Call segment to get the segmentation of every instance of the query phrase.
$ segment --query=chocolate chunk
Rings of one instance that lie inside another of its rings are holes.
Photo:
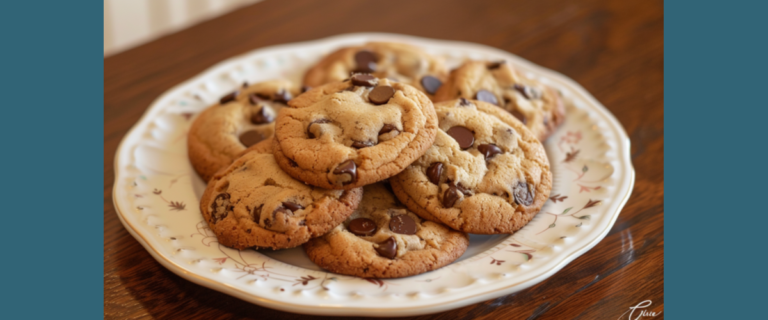
[[[259,104],[267,100],[263,99],[257,94],[252,93],[252,94],[249,95],[249,100],[252,106],[253,104],[254,106]]]
[[[485,144],[478,146],[478,150],[484,155],[486,160],[488,160],[492,158],[498,154],[502,153],[501,149],[495,145],[491,144]]]
[[[376,78],[370,75],[366,74],[356,74],[350,78],[353,85],[360,86],[371,87],[375,86],[376,80]]]
[[[430,94],[434,94],[438,90],[441,85],[442,87],[442,82],[438,79],[436,77],[430,76],[424,76],[420,81],[421,84],[425,91]]]
[[[266,107],[262,107],[259,111],[251,115],[251,122],[254,124],[263,124],[270,123],[274,121],[274,119],[272,115],[266,112]]]
[[[293,203],[289,202],[282,202],[282,205],[293,212],[303,209],[304,209],[304,207],[298,204]]]
[[[522,122],[523,124],[527,124],[527,119],[524,114],[523,114],[519,111],[516,108],[509,112],[516,118]]]
[[[262,93],[255,93],[256,96],[261,99],[266,101],[271,100],[272,100],[272,97],[269,95]]]
[[[454,185],[458,190],[458,191],[462,193],[466,196],[470,196],[471,194],[470,190],[459,183]]]
[[[311,128],[313,124],[321,124],[328,123],[332,122],[328,119],[320,119],[310,122],[310,123],[307,127],[307,133],[309,138],[312,139],[316,138],[316,136],[311,132]]]
[[[347,160],[339,165],[339,166],[332,172],[337,175],[347,174],[351,176],[351,180],[347,182],[343,184],[348,184],[353,183],[358,180],[357,179],[356,170],[356,165],[354,161],[352,160]]]
[[[387,103],[390,99],[395,93],[395,89],[390,86],[376,86],[369,94],[369,101],[375,105],[381,105]]]
[[[488,70],[493,70],[497,69],[507,62],[504,60],[499,61],[493,62],[487,65]]]
[[[377,228],[376,224],[371,219],[363,218],[358,218],[353,220],[349,223],[348,228],[352,233],[358,236],[371,236],[376,233]]]
[[[396,241],[394,237],[390,237],[390,238],[383,242],[379,244],[376,250],[381,256],[389,259],[394,259],[397,254],[397,245]]]
[[[475,99],[478,100],[490,103],[496,105],[498,105],[498,101],[495,95],[489,91],[485,90],[480,90],[475,94]]]
[[[353,148],[360,149],[368,147],[374,146],[374,142],[370,141],[361,142],[359,141],[354,141],[352,145]]]
[[[399,131],[396,126],[389,124],[385,124],[379,132],[378,134],[380,135],[391,132],[392,131]]]
[[[453,207],[456,202],[457,201],[461,198],[462,192],[455,186],[451,185],[446,191],[444,194],[443,199],[443,203],[444,207],[449,208]]]
[[[532,204],[534,200],[534,190],[529,190],[527,182],[518,182],[517,186],[514,189],[514,199],[517,204],[522,205],[528,206]]]
[[[458,142],[461,149],[465,150],[469,148],[473,145],[474,141],[474,136],[472,131],[465,127],[461,126],[456,126],[449,129],[446,133]]]
[[[513,88],[524,96],[528,100],[540,98],[541,94],[537,89],[529,86],[526,86],[518,84],[513,84]]]
[[[262,132],[257,130],[252,130],[243,133],[239,136],[239,140],[245,147],[249,147],[257,143],[262,141],[268,137]]]
[[[436,162],[431,164],[426,171],[429,181],[436,185],[439,184],[440,177],[442,173],[443,169],[443,164],[439,162]]]
[[[312,87],[305,85],[303,87],[302,85],[301,92],[303,93],[308,91],[312,89]]]
[[[459,105],[462,106],[470,106],[471,104],[472,103],[468,100],[464,98],[459,98]]]
[[[235,99],[239,93],[239,90],[235,90],[235,91],[220,98],[220,104],[224,105],[225,104],[234,100],[236,100]]]
[[[217,196],[211,204],[211,208],[210,213],[211,222],[215,224],[216,222],[221,220],[227,217],[228,213],[234,209],[230,202],[230,194],[226,193],[222,193]]]
[[[292,98],[291,94],[285,90],[280,90],[274,94],[273,101],[280,103],[287,104]]]
[[[411,235],[416,234],[417,230],[416,222],[409,216],[404,214],[402,215],[398,215],[391,218],[389,225],[390,230],[396,233],[400,234]]]
[[[363,51],[358,51],[355,55],[355,60],[357,67],[354,72],[370,73],[375,72],[377,68],[377,64],[378,58],[373,52],[365,50],[361,50]]]

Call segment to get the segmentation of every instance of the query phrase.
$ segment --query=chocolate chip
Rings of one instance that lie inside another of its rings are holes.
[[[285,90],[280,90],[274,94],[273,101],[280,103],[287,104],[292,98],[291,94]]]
[[[211,215],[211,222],[215,224],[216,222],[221,220],[227,217],[228,213],[234,209],[230,202],[230,194],[226,193],[222,193],[217,196],[211,204],[210,217]]]
[[[394,237],[390,237],[390,238],[383,242],[379,244],[376,250],[381,256],[389,259],[394,259],[397,254],[397,245],[396,241]]]
[[[385,124],[379,132],[378,134],[380,135],[391,132],[392,131],[399,131],[396,126],[389,124]]]
[[[282,205],[293,212],[303,209],[304,209],[304,207],[298,204],[293,203],[289,202],[282,202]]]
[[[266,100],[264,99],[263,99],[256,94],[253,93],[249,95],[249,100],[252,106],[253,105],[257,105]]]
[[[272,115],[266,112],[266,107],[262,107],[259,111],[251,115],[251,122],[254,124],[263,124],[270,123],[274,121],[274,119]]]
[[[363,218],[358,218],[353,220],[349,223],[348,228],[352,233],[358,236],[371,236],[376,233],[377,228],[376,224],[371,219]]]
[[[305,85],[303,87],[302,85],[301,92],[303,93],[308,91],[312,89],[312,87]]]
[[[361,50],[363,51],[358,51],[355,55],[355,60],[357,67],[355,71],[356,72],[371,73],[376,71],[378,58],[373,52],[365,50]]]
[[[441,85],[442,87],[442,82],[438,79],[436,77],[430,76],[423,76],[420,82],[425,91],[430,94],[434,94],[438,90]]]
[[[523,124],[527,124],[527,119],[524,114],[523,114],[519,111],[516,108],[509,112],[516,118],[522,122]]]
[[[443,206],[447,208],[449,208],[453,207],[457,200],[458,201],[461,197],[462,193],[456,186],[452,185],[451,184],[444,194],[443,199]]]
[[[415,221],[409,216],[404,214],[402,215],[398,215],[391,218],[389,225],[390,230],[396,233],[400,234],[411,235],[416,234],[417,230],[417,226]]]
[[[513,88],[524,96],[528,100],[541,98],[540,97],[541,93],[535,88],[518,84],[513,84]]]
[[[370,141],[361,142],[359,141],[354,141],[352,145],[353,148],[360,149],[368,147],[374,146],[374,142]]]
[[[353,183],[357,180],[356,169],[356,165],[354,161],[352,160],[347,160],[339,165],[333,172],[334,174],[338,175],[347,174],[351,176],[351,180],[347,182],[343,184],[348,184]]]
[[[371,87],[375,86],[376,78],[370,75],[366,74],[356,74],[350,78],[353,85],[360,86]]]
[[[486,160],[488,160],[492,158],[498,154],[502,153],[501,149],[495,145],[491,144],[485,144],[478,146],[478,150],[484,155]]]
[[[440,177],[442,173],[443,169],[443,164],[439,162],[435,162],[437,163],[432,163],[428,168],[426,173],[428,177],[429,181],[436,185],[439,184]]]
[[[514,199],[517,204],[522,205],[528,206],[532,204],[534,199],[534,191],[528,189],[528,184],[524,182],[518,182],[517,186],[514,189]]]
[[[328,119],[320,119],[310,122],[310,123],[307,127],[307,134],[310,139],[313,139],[317,137],[311,132],[311,128],[313,124],[321,124],[328,123],[332,122]]]
[[[261,206],[255,207],[252,211],[252,216],[254,221],[258,222],[261,216],[261,214],[264,204],[259,205]]]
[[[235,90],[235,91],[220,98],[220,104],[224,105],[225,104],[231,101],[235,100],[235,99],[239,93],[239,90]]]
[[[472,103],[468,100],[462,97],[463,98],[459,98],[459,105],[462,106],[470,106],[471,104]]]
[[[395,93],[395,89],[390,86],[376,86],[369,94],[369,101],[375,105],[379,105],[387,103],[390,99]]]
[[[262,141],[268,137],[262,132],[257,130],[252,130],[243,133],[239,136],[239,140],[244,146],[249,147],[257,143]]]
[[[461,184],[459,184],[461,183],[453,185],[458,189],[458,191],[462,193],[466,196],[470,196],[471,194],[470,190],[465,187]]]
[[[456,126],[449,129],[446,133],[458,142],[461,149],[465,150],[469,148],[473,145],[474,141],[474,136],[472,131],[465,127],[461,126]]]
[[[480,90],[475,94],[475,99],[478,100],[490,103],[495,105],[499,105],[497,99],[495,95],[489,91],[485,90]]]
[[[493,62],[487,65],[488,70],[493,70],[497,69],[502,66],[502,65],[506,63],[506,61],[502,60],[501,61]]]

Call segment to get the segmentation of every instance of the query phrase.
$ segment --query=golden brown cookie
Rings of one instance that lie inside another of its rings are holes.
[[[458,68],[452,71],[449,79],[437,92],[434,101],[438,102],[456,99],[460,97],[484,101],[498,106],[506,110],[521,121],[543,142],[551,135],[564,120],[565,111],[563,99],[558,91],[535,80],[526,78],[509,64],[504,62],[468,61]]]
[[[400,204],[385,184],[378,183],[364,187],[364,197],[357,210],[343,223],[324,236],[310,240],[304,247],[310,259],[319,266],[332,272],[362,277],[393,278],[411,276],[440,268],[454,261],[464,253],[469,243],[467,234],[451,230],[441,224],[423,220]]]
[[[426,93],[431,99],[437,90],[447,78],[447,71],[441,58],[430,55],[419,48],[401,43],[372,42],[363,45],[342,48],[328,55],[307,71],[304,78],[304,85],[314,87],[333,82],[337,82],[350,77],[351,73],[368,73],[379,78],[387,78],[413,86]]]
[[[344,221],[357,207],[362,197],[362,188],[347,190],[329,190],[309,186],[288,176],[277,165],[267,145],[269,140],[254,146],[251,150],[212,177],[201,199],[200,209],[205,220],[217,236],[219,243],[232,248],[241,249],[253,247],[278,249],[295,247],[304,243],[310,239],[324,234]]]
[[[241,153],[248,147],[262,140],[266,140],[272,136],[274,131],[274,119],[279,109],[285,106],[288,101],[299,92],[289,80],[272,80],[248,86],[222,97],[218,103],[206,109],[195,119],[188,133],[188,156],[194,168],[206,182],[219,170],[227,166]]]
[[[472,233],[484,234],[513,233],[527,224],[540,209],[548,198],[552,185],[552,176],[547,156],[541,143],[522,123],[503,110],[485,102],[461,99],[434,104],[439,120],[439,129],[434,145],[419,159],[401,173],[389,180],[396,195],[409,209],[426,219],[441,222],[456,230]]]
[[[313,89],[290,101],[290,108],[283,108],[276,119],[274,153],[280,167],[294,178],[316,186],[332,189],[352,189],[379,181],[395,175],[421,156],[432,143],[437,129],[437,121],[432,102],[421,92],[410,86],[385,79],[378,79],[368,75],[358,74],[346,81],[330,84]]]

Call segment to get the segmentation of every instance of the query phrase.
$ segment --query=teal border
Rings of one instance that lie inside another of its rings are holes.
[[[0,144],[3,173],[2,212],[2,231],[3,245],[1,319],[63,319],[103,319],[103,206],[112,204],[102,204],[103,188],[103,1],[0,1],[0,76],[2,111],[0,118]]]
[[[667,199],[665,206],[665,314],[673,319],[732,319],[765,318],[766,252],[768,217],[764,209],[768,191],[766,187],[766,132],[768,116],[768,104],[764,96],[768,88],[768,1],[665,1],[665,184]]]

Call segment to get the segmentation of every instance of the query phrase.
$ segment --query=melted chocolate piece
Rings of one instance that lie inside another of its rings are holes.
[[[437,185],[439,184],[440,177],[442,173],[443,169],[443,164],[439,162],[436,162],[431,164],[426,171],[429,181]]]
[[[475,94],[475,99],[478,100],[490,103],[496,105],[498,105],[498,101],[495,95],[489,91],[485,90],[480,90]]]
[[[303,209],[304,209],[304,207],[298,204],[293,203],[289,202],[282,202],[282,205],[293,212]]]
[[[239,141],[246,147],[249,147],[268,138],[263,132],[256,130],[253,130],[242,133],[239,137]]]
[[[333,172],[335,175],[347,174],[351,176],[351,180],[347,182],[343,184],[348,184],[353,183],[358,180],[357,179],[356,170],[356,165],[354,161],[352,160],[347,160],[339,165]]]
[[[328,123],[332,122],[328,119],[321,119],[310,122],[310,123],[307,127],[307,134],[310,140],[316,138],[316,136],[312,133],[310,129],[313,124],[321,124]]]
[[[424,76],[420,81],[421,84],[427,93],[434,95],[437,90],[442,86],[442,82],[437,78],[432,76]]]
[[[452,138],[458,142],[461,149],[465,150],[469,148],[473,145],[474,141],[474,135],[472,131],[465,127],[461,126],[457,126],[450,128],[447,132]]]
[[[261,206],[255,207],[252,211],[252,218],[257,224],[261,216],[261,214],[264,204],[259,205]]]
[[[274,119],[272,115],[266,112],[266,107],[262,107],[259,111],[251,115],[251,123],[256,124],[263,124],[270,123],[274,121]]]
[[[273,101],[280,103],[287,104],[292,98],[291,94],[285,90],[284,89],[279,91],[274,94]]]
[[[391,218],[389,225],[390,230],[396,233],[400,234],[411,235],[416,234],[417,230],[417,226],[415,221],[409,216],[404,214],[402,215],[398,215]]]
[[[360,149],[373,146],[375,145],[374,142],[370,141],[361,142],[359,141],[354,141],[352,145],[351,145],[353,148]]]
[[[357,67],[354,72],[370,73],[375,72],[377,68],[377,64],[378,58],[373,52],[365,50],[360,50],[355,55],[355,60]]]
[[[461,198],[462,192],[455,186],[451,185],[446,191],[444,194],[443,199],[443,206],[447,208],[449,208],[453,207],[456,202],[457,201]]]
[[[352,233],[358,236],[371,236],[376,233],[377,228],[376,224],[371,219],[363,218],[358,218],[353,220],[349,223],[348,228]]]
[[[459,105],[462,106],[470,106],[471,104],[472,103],[468,100],[462,97],[463,98],[459,98]]]
[[[385,124],[379,132],[378,134],[380,135],[391,132],[392,131],[399,131],[396,126],[389,124]]]
[[[394,237],[390,237],[390,238],[383,242],[379,244],[378,248],[375,248],[378,253],[383,257],[390,259],[395,259],[397,252],[397,245],[396,241]]]
[[[229,212],[233,210],[233,207],[230,203],[230,194],[226,193],[222,193],[217,196],[211,204],[210,217],[212,223],[216,223],[221,220],[227,217]]]
[[[395,89],[390,86],[376,86],[369,94],[369,101],[375,105],[381,105],[387,103],[390,99],[395,93]]]
[[[351,77],[351,83],[356,86],[360,86],[371,87],[375,86],[376,78],[370,75],[366,74],[355,74],[355,75]]]
[[[478,146],[478,150],[484,155],[486,160],[488,160],[492,158],[498,154],[502,153],[501,149],[495,145],[491,144],[485,144]]]
[[[514,199],[517,204],[522,205],[528,206],[532,204],[534,200],[534,191],[528,189],[528,184],[525,182],[518,182],[517,186],[514,189]]]
[[[235,91],[220,98],[220,104],[223,105],[234,100],[236,100],[235,99],[239,93],[239,90],[235,90]]]

